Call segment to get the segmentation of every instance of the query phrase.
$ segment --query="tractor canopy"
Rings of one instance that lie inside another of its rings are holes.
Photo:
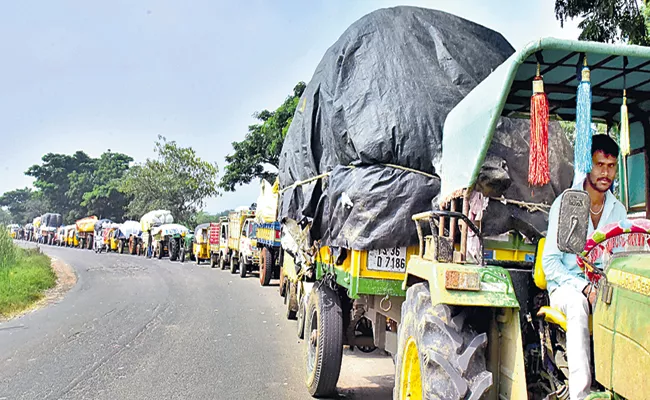
[[[648,218],[650,213],[648,206],[648,158],[650,142],[650,122],[647,115],[650,110],[650,48],[631,45],[608,44],[550,38],[542,38],[529,44],[512,55],[454,107],[445,120],[442,143],[441,182],[440,204],[444,204],[464,190],[474,187],[484,162],[500,117],[530,117],[532,85],[539,66],[549,104],[549,113],[552,119],[574,121],[576,114],[576,95],[582,66],[586,57],[591,73],[592,109],[592,121],[605,123],[610,127],[620,125],[623,90],[626,89],[630,131],[630,153],[626,158],[626,168],[619,168],[619,174],[626,172],[626,179],[621,179],[621,199],[630,212],[639,212]]]
[[[189,230],[188,228],[182,225],[178,224],[164,224],[159,226],[152,229],[152,235],[159,240],[165,237],[172,236],[172,237],[181,235],[188,232]]]

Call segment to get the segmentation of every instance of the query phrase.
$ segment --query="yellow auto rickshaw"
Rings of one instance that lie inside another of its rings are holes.
[[[119,228],[118,224],[111,224],[104,229],[103,237],[104,239],[105,248],[107,252],[113,251],[114,252],[118,252],[119,246],[119,237],[118,239]]]
[[[79,242],[75,225],[70,225],[65,227],[66,235],[66,246],[69,247],[77,247],[79,246]]]
[[[192,253],[197,265],[200,265],[201,261],[206,261],[210,260],[210,251],[209,236],[210,224],[208,223],[197,225],[194,231],[194,239],[192,245]]]

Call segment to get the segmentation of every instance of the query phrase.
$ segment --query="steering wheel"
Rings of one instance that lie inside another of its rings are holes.
[[[621,221],[608,224],[601,228],[594,231],[586,243],[583,252],[577,256],[577,263],[586,274],[589,280],[596,282],[599,280],[604,272],[595,265],[596,260],[606,252],[611,255],[613,249],[622,247],[628,244],[639,247],[646,245],[650,245],[650,220],[644,219],[638,219],[630,220],[626,219]]]

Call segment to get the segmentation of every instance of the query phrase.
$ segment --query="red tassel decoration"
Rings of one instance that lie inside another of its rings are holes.
[[[549,113],[549,106],[548,99],[544,91],[543,81],[540,75],[540,67],[538,63],[537,70],[537,74],[533,81],[533,95],[531,98],[531,106],[530,110],[531,116],[530,129],[531,127],[528,183],[534,186],[542,186],[550,183],[550,173],[548,159],[548,135]]]

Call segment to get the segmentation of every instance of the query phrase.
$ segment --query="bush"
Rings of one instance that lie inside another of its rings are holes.
[[[17,253],[13,240],[10,236],[5,226],[0,226],[0,269],[10,266],[16,263]]]
[[[43,297],[43,292],[56,284],[56,276],[51,267],[51,259],[36,249],[23,249],[14,245],[4,228],[0,234],[0,316],[9,316],[27,308]]]

